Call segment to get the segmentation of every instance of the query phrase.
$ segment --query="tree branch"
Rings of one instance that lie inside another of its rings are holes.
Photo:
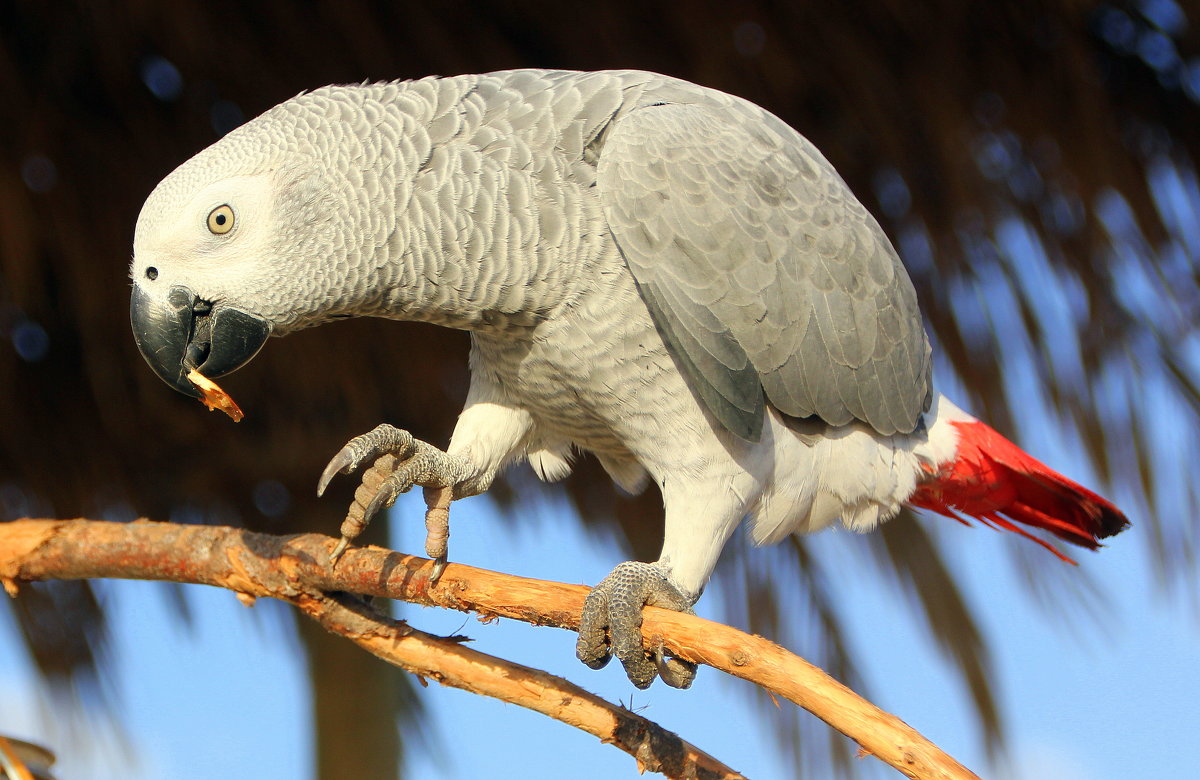
[[[616,743],[652,770],[664,754],[644,737],[631,746],[616,738],[624,718],[635,717],[558,678],[484,655],[400,624],[381,625],[377,616],[367,619],[325,594],[335,591],[377,596],[576,630],[588,588],[511,576],[451,563],[435,586],[429,586],[430,560],[373,547],[350,549],[335,569],[327,562],[334,540],[315,534],[279,537],[220,527],[180,525],[145,521],[123,524],[93,521],[20,520],[0,525],[0,581],[13,594],[19,581],[105,577],[166,580],[221,586],[249,596],[269,596],[290,601],[337,633],[344,634],[376,654],[420,675],[525,705]],[[643,635],[647,648],[662,646],[684,659],[709,665],[747,680],[800,705],[908,777],[962,780],[976,777],[902,721],[867,702],[817,668],[770,641],[697,617],[647,606],[644,612]],[[545,686],[570,686],[571,701],[588,701],[605,708],[606,735],[574,721],[573,708],[555,709],[565,688],[556,687],[541,706],[508,697],[523,693],[523,684],[506,693],[502,684],[514,668]],[[402,662],[384,655],[407,646],[422,648]],[[493,690],[470,687],[489,674],[495,677]],[[732,772],[680,740],[682,745],[716,764],[715,772]],[[645,720],[640,729],[659,729]]]
[[[331,632],[349,638],[367,651],[422,678],[432,678],[443,684],[523,706],[590,733],[634,756],[640,770],[658,771],[672,778],[737,779],[743,776],[650,720],[615,705],[559,677],[474,650],[461,644],[462,638],[434,636],[376,612],[362,603],[318,593],[307,593],[288,600]]]
[[[743,776],[650,720],[608,702],[561,678],[462,646],[462,637],[437,637],[387,617],[350,596],[325,594],[305,577],[313,551],[325,561],[329,539],[321,536],[275,537],[224,527],[189,526],[141,521],[129,524],[88,521],[21,520],[0,525],[0,582],[15,597],[19,581],[105,577],[162,580],[213,585],[231,589],[246,603],[264,595],[289,602],[334,634],[343,636],[380,658],[425,679],[518,704],[581,729],[633,755],[640,770],[658,771],[672,778],[734,780]]]

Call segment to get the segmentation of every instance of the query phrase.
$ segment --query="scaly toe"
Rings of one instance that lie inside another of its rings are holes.
[[[695,667],[686,662],[664,656],[662,652],[649,653],[642,647],[642,606],[650,604],[687,613],[695,599],[682,594],[670,581],[662,563],[625,562],[619,565],[594,588],[588,597],[581,617],[580,634],[576,650],[578,658],[592,668],[601,668],[614,655],[621,661],[631,682],[639,688],[647,688],[660,674],[668,685],[687,688],[695,674]]]
[[[600,669],[607,665],[612,658],[612,654],[607,635],[608,625],[608,600],[606,592],[598,586],[588,594],[581,616],[580,626],[576,649],[577,658],[592,669]]]

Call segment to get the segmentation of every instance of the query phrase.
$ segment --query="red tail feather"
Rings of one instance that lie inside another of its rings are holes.
[[[1071,543],[1092,549],[1099,547],[1099,540],[1119,533],[1129,524],[1123,513],[1108,501],[1054,471],[1029,455],[984,423],[976,421],[951,421],[960,434],[955,460],[947,463],[920,484],[908,503],[966,522],[960,515],[967,515],[1034,540],[1068,562],[1075,563],[1043,540],[1014,525],[1011,521],[1046,530]]]

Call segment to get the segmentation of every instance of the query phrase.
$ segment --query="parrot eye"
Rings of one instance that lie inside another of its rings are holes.
[[[146,267],[145,274],[146,278],[152,281],[156,280],[158,276],[158,272],[157,268],[153,267]]]
[[[222,235],[227,233],[234,227],[234,212],[228,204],[219,206],[211,211],[207,219],[207,224],[209,229],[213,234]]]

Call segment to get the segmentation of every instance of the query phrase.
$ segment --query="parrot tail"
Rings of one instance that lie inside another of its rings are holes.
[[[1048,531],[1070,543],[1091,549],[1101,546],[1099,540],[1115,535],[1129,525],[1127,518],[1113,504],[1041,463],[981,421],[950,421],[957,430],[959,440],[954,459],[927,469],[928,474],[908,501],[910,505],[930,510],[968,524],[963,515],[973,517],[986,524],[1017,533],[1040,544],[1068,563],[1076,563],[1049,543],[1014,525],[1012,521]]]

